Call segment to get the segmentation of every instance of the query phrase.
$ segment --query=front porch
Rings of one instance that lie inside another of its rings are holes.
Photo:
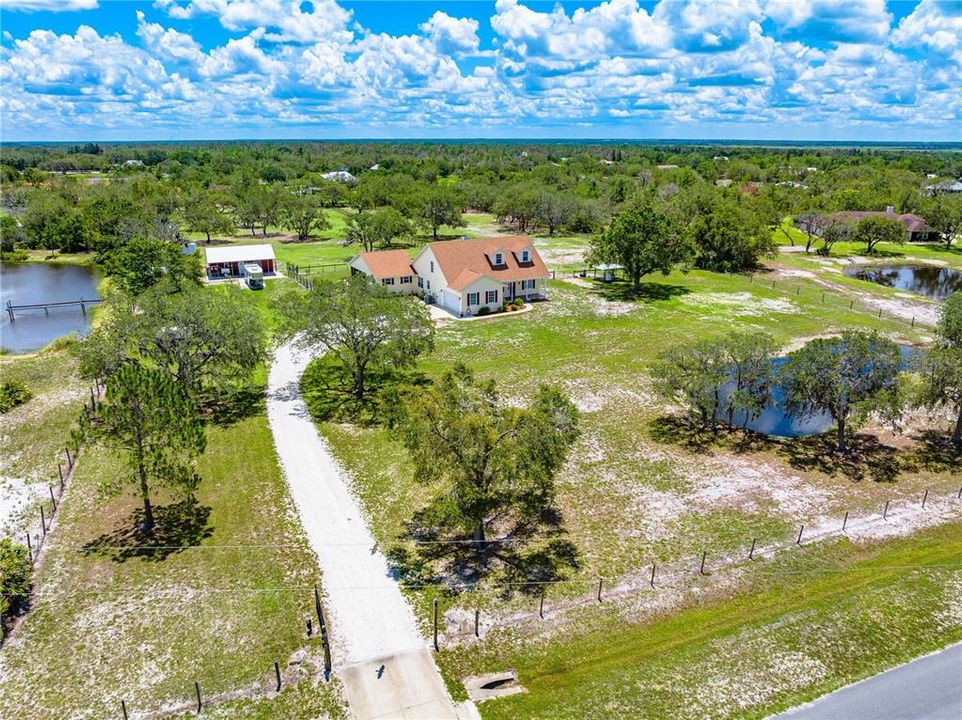
[[[502,296],[504,301],[509,302],[519,297],[525,300],[548,300],[548,277],[542,277],[529,280],[522,280],[503,283]]]

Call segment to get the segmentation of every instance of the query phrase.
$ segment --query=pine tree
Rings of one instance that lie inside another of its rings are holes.
[[[108,378],[105,400],[91,416],[82,416],[81,433],[83,437],[109,449],[119,451],[125,456],[127,470],[103,487],[108,494],[118,494],[126,487],[132,485],[143,502],[144,518],[141,531],[150,533],[155,525],[150,497],[151,489],[159,485],[178,489],[190,495],[196,488],[200,479],[193,466],[194,459],[205,450],[206,436],[198,411],[185,388],[166,373],[138,364],[125,364]]]

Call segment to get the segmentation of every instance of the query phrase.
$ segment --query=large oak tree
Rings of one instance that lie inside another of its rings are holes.
[[[541,385],[527,405],[522,408],[502,401],[493,380],[479,380],[462,364],[443,375],[435,385],[412,394],[402,408],[397,426],[402,441],[411,454],[416,481],[431,487],[442,481],[446,489],[440,500],[441,520],[471,533],[475,543],[485,543],[488,524],[507,514],[534,515],[551,503],[554,493],[554,481],[578,435],[578,410],[558,389]]]

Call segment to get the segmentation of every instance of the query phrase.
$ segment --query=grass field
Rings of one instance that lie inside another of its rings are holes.
[[[277,461],[265,416],[258,413],[231,425],[208,427],[208,449],[199,462],[202,479],[194,506],[159,490],[154,496],[159,528],[147,547],[132,531],[141,505],[130,495],[108,498],[99,492],[103,482],[123,471],[115,457],[94,448],[82,452],[35,574],[33,607],[0,652],[0,717],[11,718],[119,716],[121,698],[133,714],[193,703],[194,681],[199,681],[205,697],[236,696],[211,716],[264,717],[265,708],[281,709],[278,717],[340,717],[338,686],[319,682],[317,639],[306,639],[305,618],[313,612],[312,589],[319,579],[316,561],[304,538]],[[42,487],[57,475],[56,466],[87,389],[76,377],[76,362],[69,350],[0,359],[4,379],[22,379],[37,395],[24,406],[3,416],[4,477]],[[273,694],[275,660],[280,663],[287,688],[275,702],[264,699]],[[268,293],[252,294],[266,310]]]
[[[69,429],[79,413],[86,396],[87,386],[76,377],[76,359],[68,349],[25,356],[0,356],[0,374],[4,381],[22,381],[34,395],[26,404],[0,416],[0,443],[3,449],[0,487],[7,512],[6,528],[0,513],[0,531],[21,540],[30,525],[39,532],[39,504],[44,503],[50,508],[46,485],[59,483],[58,462],[65,462],[64,449],[69,437]]]
[[[829,513],[866,511],[891,498],[912,496],[926,486],[948,492],[956,483],[950,464],[939,456],[878,443],[852,466],[821,465],[818,440],[765,441],[725,435],[692,450],[683,434],[671,435],[661,400],[652,393],[651,365],[659,353],[689,338],[723,333],[733,329],[766,330],[782,343],[846,327],[876,328],[907,342],[918,342],[921,330],[861,313],[833,310],[828,318],[819,300],[802,297],[790,299],[741,277],[696,271],[652,279],[646,301],[606,300],[599,290],[556,281],[551,287],[552,299],[525,315],[482,322],[448,324],[440,328],[436,351],[419,365],[430,376],[462,360],[484,376],[496,377],[506,397],[528,396],[541,381],[563,386],[582,411],[583,434],[558,482],[564,530],[579,546],[577,577],[619,576],[655,557],[667,562],[706,543],[719,552],[743,541],[750,528],[772,537],[788,536],[793,526]],[[406,522],[422,507],[429,490],[414,483],[404,452],[386,430],[321,422],[321,430],[352,475],[383,543],[406,534]]]
[[[456,692],[463,676],[515,668],[526,693],[480,705],[484,718],[611,718],[761,718],[962,639],[962,525],[956,523],[920,533],[911,539],[895,540],[865,548],[843,541],[830,546],[804,549],[776,561],[758,563],[744,589],[721,597],[692,596],[684,609],[643,619],[630,604],[613,602],[585,610],[567,628],[563,642],[499,633],[482,642],[439,652],[438,662]]]
[[[635,584],[655,560],[664,571],[695,567],[703,549],[719,561],[745,551],[750,541],[791,545],[799,527],[833,527],[847,511],[853,518],[877,514],[888,499],[894,507],[916,506],[925,488],[943,500],[958,491],[960,458],[939,450],[926,428],[946,430],[948,423],[915,416],[901,435],[871,424],[858,437],[859,450],[846,462],[832,457],[829,441],[818,437],[784,441],[724,432],[717,438],[688,432],[653,390],[653,364],[658,354],[674,345],[735,330],[769,332],[782,346],[796,346],[806,338],[851,328],[873,329],[905,344],[924,344],[931,330],[886,313],[880,318],[869,301],[889,299],[889,290],[859,281],[820,284],[789,272],[794,254],[773,259],[771,269],[755,278],[696,271],[646,277],[640,297],[633,297],[621,283],[607,285],[577,278],[551,282],[551,299],[526,315],[439,326],[436,351],[418,363],[419,370],[432,377],[460,360],[497,383],[512,402],[530,395],[541,381],[564,388],[582,411],[582,435],[557,483],[560,521],[550,534],[571,552],[552,556],[544,536],[529,546],[550,556],[548,576],[564,582],[507,591],[498,583],[525,578],[527,570],[545,573],[545,564],[485,567],[464,577],[474,589],[449,587],[455,567],[474,567],[456,553],[420,554],[409,541],[412,518],[441,487],[415,483],[405,452],[387,430],[321,421],[318,426],[351,476],[381,545],[392,550],[403,577],[429,585],[407,591],[426,628],[433,598],[443,599],[447,633],[460,637],[477,607],[498,632],[441,658],[453,686],[467,673],[515,667],[534,676],[526,696],[481,707],[491,717],[629,716],[651,697],[634,672],[618,674],[646,645],[649,630],[634,627],[639,618],[615,611],[584,644],[567,639],[567,621],[525,641],[530,628],[511,619],[533,612],[543,588],[549,607],[591,596],[600,576],[608,587]],[[898,651],[845,662],[843,653],[824,662],[824,672],[772,690],[743,711],[749,715],[856,676],[884,668],[889,661],[939,646],[938,637],[928,633],[909,640]],[[701,705],[665,690],[667,680],[661,680],[647,717],[665,717],[693,706],[690,716],[715,716],[737,697],[734,678],[715,665],[718,684],[731,683],[728,693]],[[739,624],[764,662],[788,662],[752,628],[768,616],[737,617],[721,607],[697,616],[697,608],[677,622],[719,622],[734,635]],[[943,502],[945,514],[893,518],[882,534],[891,539],[959,516]],[[573,259],[583,237],[537,238],[556,268],[584,266]],[[839,599],[824,600],[818,575],[803,578],[797,612],[828,613]],[[718,575],[723,588],[744,588],[737,609],[751,607],[758,592],[762,609],[770,599],[744,575]],[[854,564],[872,556],[869,533],[843,551],[844,563]],[[612,648],[627,644],[624,654],[613,653],[610,666],[588,652],[607,632]],[[691,650],[661,672],[682,674],[698,654]],[[944,607],[944,587],[918,602],[930,612]],[[655,658],[680,625],[666,625],[665,639],[650,651]],[[537,662],[573,674],[570,687]],[[680,608],[714,592],[708,587],[681,602]],[[698,645],[703,671],[710,667],[707,645]],[[836,630],[828,618],[822,627],[829,635]],[[735,662],[746,663],[752,655],[747,649]],[[693,631],[692,642],[709,640]],[[777,279],[775,290],[761,278]],[[576,683],[595,689],[582,694]]]

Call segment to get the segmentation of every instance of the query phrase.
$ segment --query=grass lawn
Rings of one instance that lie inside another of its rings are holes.
[[[842,307],[827,311],[816,296],[785,297],[744,277],[694,271],[650,278],[643,300],[630,301],[621,295],[621,286],[586,287],[558,280],[551,285],[551,299],[524,315],[467,323],[448,323],[439,329],[436,351],[418,366],[431,376],[462,360],[483,376],[496,377],[505,397],[524,398],[543,381],[562,386],[582,411],[582,435],[557,483],[562,534],[576,545],[577,565],[558,567],[560,575],[584,582],[549,590],[554,595],[581,593],[592,578],[629,576],[652,561],[671,562],[698,555],[702,547],[722,555],[744,545],[750,537],[785,540],[804,522],[811,526],[844,513],[873,513],[888,499],[907,502],[927,489],[945,494],[957,490],[959,479],[952,462],[924,444],[910,444],[913,432],[894,438],[880,433],[864,436],[865,450],[849,463],[824,461],[825,447],[818,438],[782,442],[725,435],[697,446],[666,417],[665,403],[652,391],[652,364],[659,353],[691,338],[721,334],[733,329],[769,331],[781,344],[843,328],[877,329],[908,343],[921,341],[923,330]],[[323,422],[318,427],[352,477],[371,518],[375,534],[385,547],[409,535],[408,522],[436,488],[415,484],[405,452],[386,430]],[[463,597],[462,605],[527,603],[522,597],[509,601],[484,592]],[[433,593],[421,590],[412,595],[424,618]]]
[[[82,454],[35,580],[36,603],[0,656],[0,716],[9,718],[117,716],[123,698],[131,711],[141,712],[192,701],[194,681],[198,681],[207,697],[234,691],[256,699],[235,702],[239,716],[266,717],[263,702],[254,701],[273,687],[274,661],[279,661],[287,679],[314,683],[307,670],[317,662],[318,641],[305,638],[305,619],[312,611],[312,586],[319,581],[315,558],[308,548],[282,478],[265,417],[259,414],[227,427],[210,427],[208,448],[199,465],[202,478],[194,507],[161,492],[156,495],[158,529],[149,546],[141,546],[132,531],[140,505],[132,496],[103,499],[97,491],[102,481],[122,471],[116,458],[96,449]],[[335,685],[318,685],[307,708],[275,717],[340,716]]]
[[[35,531],[39,532],[39,504],[44,503],[49,511],[49,498],[45,485],[59,483],[58,462],[65,462],[64,451],[71,426],[76,419],[87,396],[88,386],[76,377],[77,360],[68,349],[22,356],[0,356],[0,374],[4,381],[21,381],[33,392],[33,398],[23,405],[0,416],[0,433],[2,437],[2,476],[0,480],[0,492],[10,504],[8,521],[5,528],[0,515],[0,533],[5,532],[21,542],[28,525],[35,525]]]
[[[259,290],[251,290],[245,285],[241,286],[244,298],[262,318],[269,331],[273,333],[280,321],[279,311],[276,306],[278,297],[291,287],[298,287],[295,281],[287,278],[265,279],[264,288]],[[226,294],[231,287],[238,287],[234,284],[217,283],[208,286],[209,291],[220,294]]]
[[[41,249],[27,250],[27,262],[46,262],[62,264],[85,265],[93,265],[97,254],[93,252],[71,253],[61,253],[60,251]]]
[[[692,597],[683,610],[640,620],[631,606],[616,602],[588,609],[566,628],[563,639],[548,641],[505,634],[490,635],[484,642],[439,652],[438,663],[456,691],[463,676],[514,668],[527,693],[479,705],[484,718],[611,718],[684,718],[761,717],[808,700],[912,658],[962,640],[962,525],[954,523],[905,539],[891,541],[868,548],[856,548],[845,541],[819,548],[806,548],[776,561],[759,563],[751,582],[741,591],[725,597]]]

